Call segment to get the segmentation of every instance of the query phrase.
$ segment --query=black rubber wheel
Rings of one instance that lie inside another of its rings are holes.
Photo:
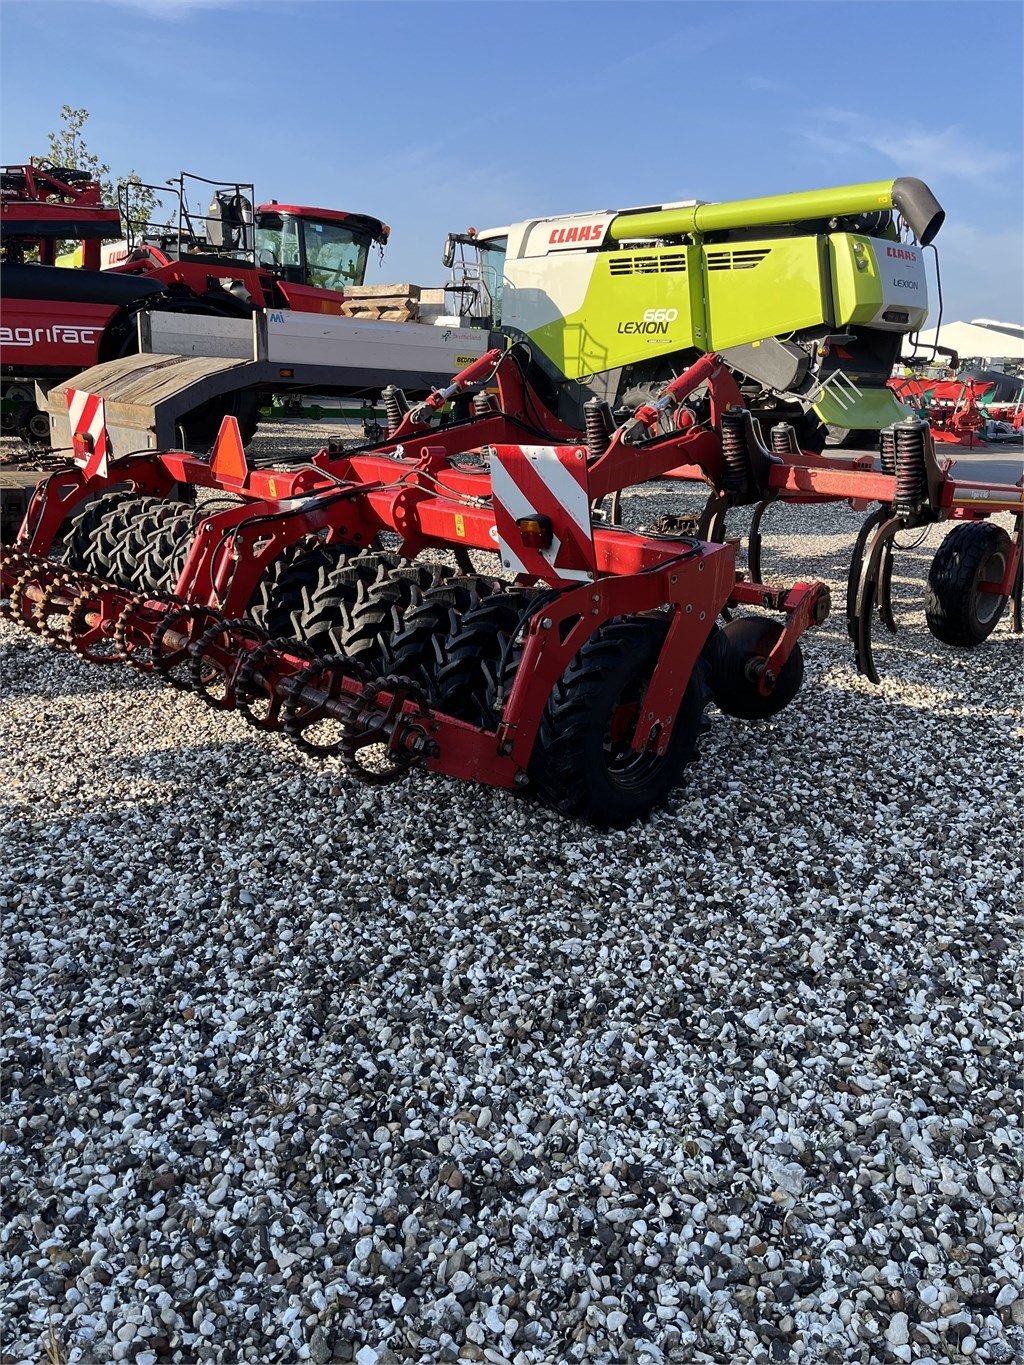
[[[443,661],[437,671],[431,701],[441,710],[458,718],[487,727],[493,723],[489,700],[495,693],[501,661],[508,638],[517,628],[523,613],[532,597],[532,593],[514,590],[498,591],[461,615],[441,648]]]
[[[1004,577],[1010,552],[1010,537],[1003,528],[989,521],[961,522],[946,536],[933,559],[928,576],[925,611],[928,627],[937,639],[951,645],[972,648],[983,642],[995,628],[1006,605],[1007,595],[980,591],[982,583],[1000,583]]]
[[[93,571],[123,586],[140,592],[157,593],[173,590],[179,579],[193,541],[193,509],[182,503],[142,495],[116,505],[97,525],[91,559]]]
[[[656,665],[668,622],[645,618],[614,620],[594,633],[571,662],[547,701],[529,770],[543,798],[558,811],[601,827],[624,827],[664,801],[693,757],[707,697],[702,663],[698,663],[684,693],[664,755],[653,752],[635,753],[628,747],[639,716],[639,706]]]
[[[21,404],[15,411],[13,419],[13,428],[18,437],[26,444],[31,446],[50,445],[49,419],[46,413],[39,410],[33,400]]]
[[[257,396],[253,393],[243,391],[212,400],[208,403],[185,415],[178,424],[178,434],[184,447],[191,451],[204,452],[212,447],[219,432],[223,417],[230,415],[237,419],[243,447],[250,443],[257,429],[259,418]]]
[[[290,622],[284,633],[293,635],[320,655],[339,655],[342,651],[342,633],[361,584],[372,582],[381,570],[381,564],[392,569],[397,563],[397,557],[382,551],[366,550],[354,554],[349,546],[347,552],[339,555],[334,564],[326,563],[318,568],[314,579],[303,586],[299,603],[291,613]]]
[[[765,719],[778,713],[793,700],[802,683],[804,671],[803,657],[799,644],[795,646],[781,672],[773,690],[766,697],[758,691],[757,664],[768,657],[784,630],[784,624],[766,617],[746,615],[735,618],[713,632],[702,655],[710,667],[708,680],[714,702],[725,714],[742,719]]]
[[[418,562],[392,565],[382,560],[373,578],[365,578],[359,582],[354,599],[344,615],[340,630],[341,652],[348,658],[357,660],[372,672],[382,670],[388,642],[402,630],[403,613],[410,605],[416,592],[426,591],[440,581],[441,567]]]
[[[76,509],[62,527],[62,559],[69,567],[85,571],[96,572],[86,561],[93,554],[97,529],[105,516],[132,496],[130,490],[121,488],[90,499]]]
[[[444,646],[447,639],[455,630],[463,614],[494,593],[496,585],[494,580],[475,575],[453,575],[421,592],[416,590],[402,615],[401,628],[383,641],[382,672],[412,679],[431,697],[435,693],[438,673],[444,662]]]
[[[342,565],[353,547],[298,544],[289,547],[268,566],[261,577],[247,609],[247,614],[272,638],[295,636],[300,639],[294,621],[303,612],[304,596],[314,590],[319,581]]]

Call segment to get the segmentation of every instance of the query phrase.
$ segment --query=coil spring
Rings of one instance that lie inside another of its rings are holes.
[[[479,390],[473,395],[472,402],[472,410],[475,415],[480,416],[487,414],[493,410],[492,396],[487,392],[483,390]]]
[[[727,492],[741,494],[754,480],[745,430],[746,413],[742,410],[732,410],[721,414],[721,437],[723,458],[725,466],[724,487]]]
[[[912,417],[891,427],[894,446],[893,456],[894,460],[895,490],[894,502],[898,511],[905,512],[915,511],[926,502],[928,497],[924,434],[928,424]]]
[[[385,410],[387,420],[388,436],[392,436],[399,426],[408,408],[404,394],[397,386],[389,385],[382,391],[381,399]]]
[[[607,403],[595,397],[588,400],[584,405],[585,437],[589,455],[594,458],[603,454],[609,445],[613,421],[610,409]]]
[[[881,430],[879,437],[879,445],[880,461],[882,472],[890,476],[896,475],[896,436],[894,426]]]
[[[799,448],[794,427],[781,421],[771,429],[771,449],[774,454],[785,455],[798,453]]]

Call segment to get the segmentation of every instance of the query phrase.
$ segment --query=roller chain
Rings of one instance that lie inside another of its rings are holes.
[[[282,729],[299,749],[311,757],[325,758],[343,755],[346,739],[343,723],[329,716],[325,708],[324,702],[338,700],[344,690],[345,677],[353,678],[364,684],[370,680],[370,673],[359,664],[343,655],[328,655],[320,658],[290,679],[288,692],[281,708]],[[306,734],[325,721],[338,728],[337,738],[319,742]],[[317,699],[309,702],[303,695],[306,688],[316,693]]]
[[[87,661],[96,664],[111,664],[121,662],[122,658],[116,639],[116,619],[113,634],[101,634],[91,639],[96,628],[90,625],[87,618],[91,611],[98,610],[103,611],[109,607],[102,590],[88,584],[68,607],[64,626],[69,647]],[[118,620],[127,606],[127,600],[122,600]]]
[[[247,641],[258,648],[268,641],[264,633],[250,618],[218,621],[190,646],[189,671],[192,691],[212,709],[221,710],[234,709],[238,695],[236,680],[242,663],[243,642]],[[222,641],[228,656],[226,668],[218,658],[210,656],[210,648],[218,641]],[[219,693],[214,690],[219,684],[224,689]]]
[[[347,772],[367,785],[387,785],[407,775],[415,764],[414,754],[404,747],[391,748],[390,733],[385,728],[389,721],[396,730],[399,726],[407,733],[409,729],[417,730],[420,743],[427,744],[432,752],[437,753],[436,744],[431,745],[425,727],[417,724],[416,717],[425,720],[429,717],[428,702],[413,680],[407,677],[389,674],[375,679],[364,689],[372,696],[386,691],[393,697],[389,708],[378,712],[380,740],[375,742],[371,737],[373,729],[357,734],[343,728],[339,751]],[[363,748],[373,749],[380,767],[369,767],[358,757]],[[414,710],[411,715],[404,710],[408,703],[412,703]]]
[[[60,573],[44,588],[42,596],[35,606],[35,613],[38,633],[57,649],[70,649],[71,645],[66,628],[69,608],[53,609],[52,599],[62,592],[72,598],[77,597],[87,585],[86,580],[76,570]],[[55,625],[50,622],[51,615],[57,615],[59,624]]]
[[[225,618],[214,608],[203,605],[183,605],[169,611],[153,634],[151,650],[154,670],[178,690],[191,690],[193,681],[189,667],[192,645],[214,625],[223,624]],[[169,644],[168,637],[172,634],[183,636],[185,644]]]
[[[272,731],[280,728],[279,716],[283,699],[278,692],[269,692],[262,678],[257,676],[267,659],[275,660],[279,671],[283,656],[299,660],[295,673],[315,662],[316,657],[311,649],[297,641],[279,638],[268,640],[245,655],[235,678],[236,707],[250,726],[262,731]],[[265,704],[265,710],[256,710],[256,703]]]

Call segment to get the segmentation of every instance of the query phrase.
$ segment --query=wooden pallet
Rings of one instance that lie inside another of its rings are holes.
[[[355,286],[346,289],[342,309],[343,316],[368,320],[396,322],[408,322],[417,319],[419,310],[420,287],[410,284]]]

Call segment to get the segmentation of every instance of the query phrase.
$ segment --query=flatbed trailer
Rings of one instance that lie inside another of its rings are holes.
[[[71,449],[74,435],[68,391],[88,394],[102,402],[110,458],[118,458],[132,451],[166,449],[180,442],[183,435],[198,449],[212,444],[222,417],[231,413],[254,428],[258,402],[266,402],[271,394],[305,393],[377,396],[388,383],[395,383],[410,395],[426,394],[491,348],[495,340],[486,329],[412,322],[397,323],[270,310],[258,312],[250,319],[143,312],[138,317],[140,353],[98,365],[48,389],[37,388],[38,403],[48,416],[52,449]]]

